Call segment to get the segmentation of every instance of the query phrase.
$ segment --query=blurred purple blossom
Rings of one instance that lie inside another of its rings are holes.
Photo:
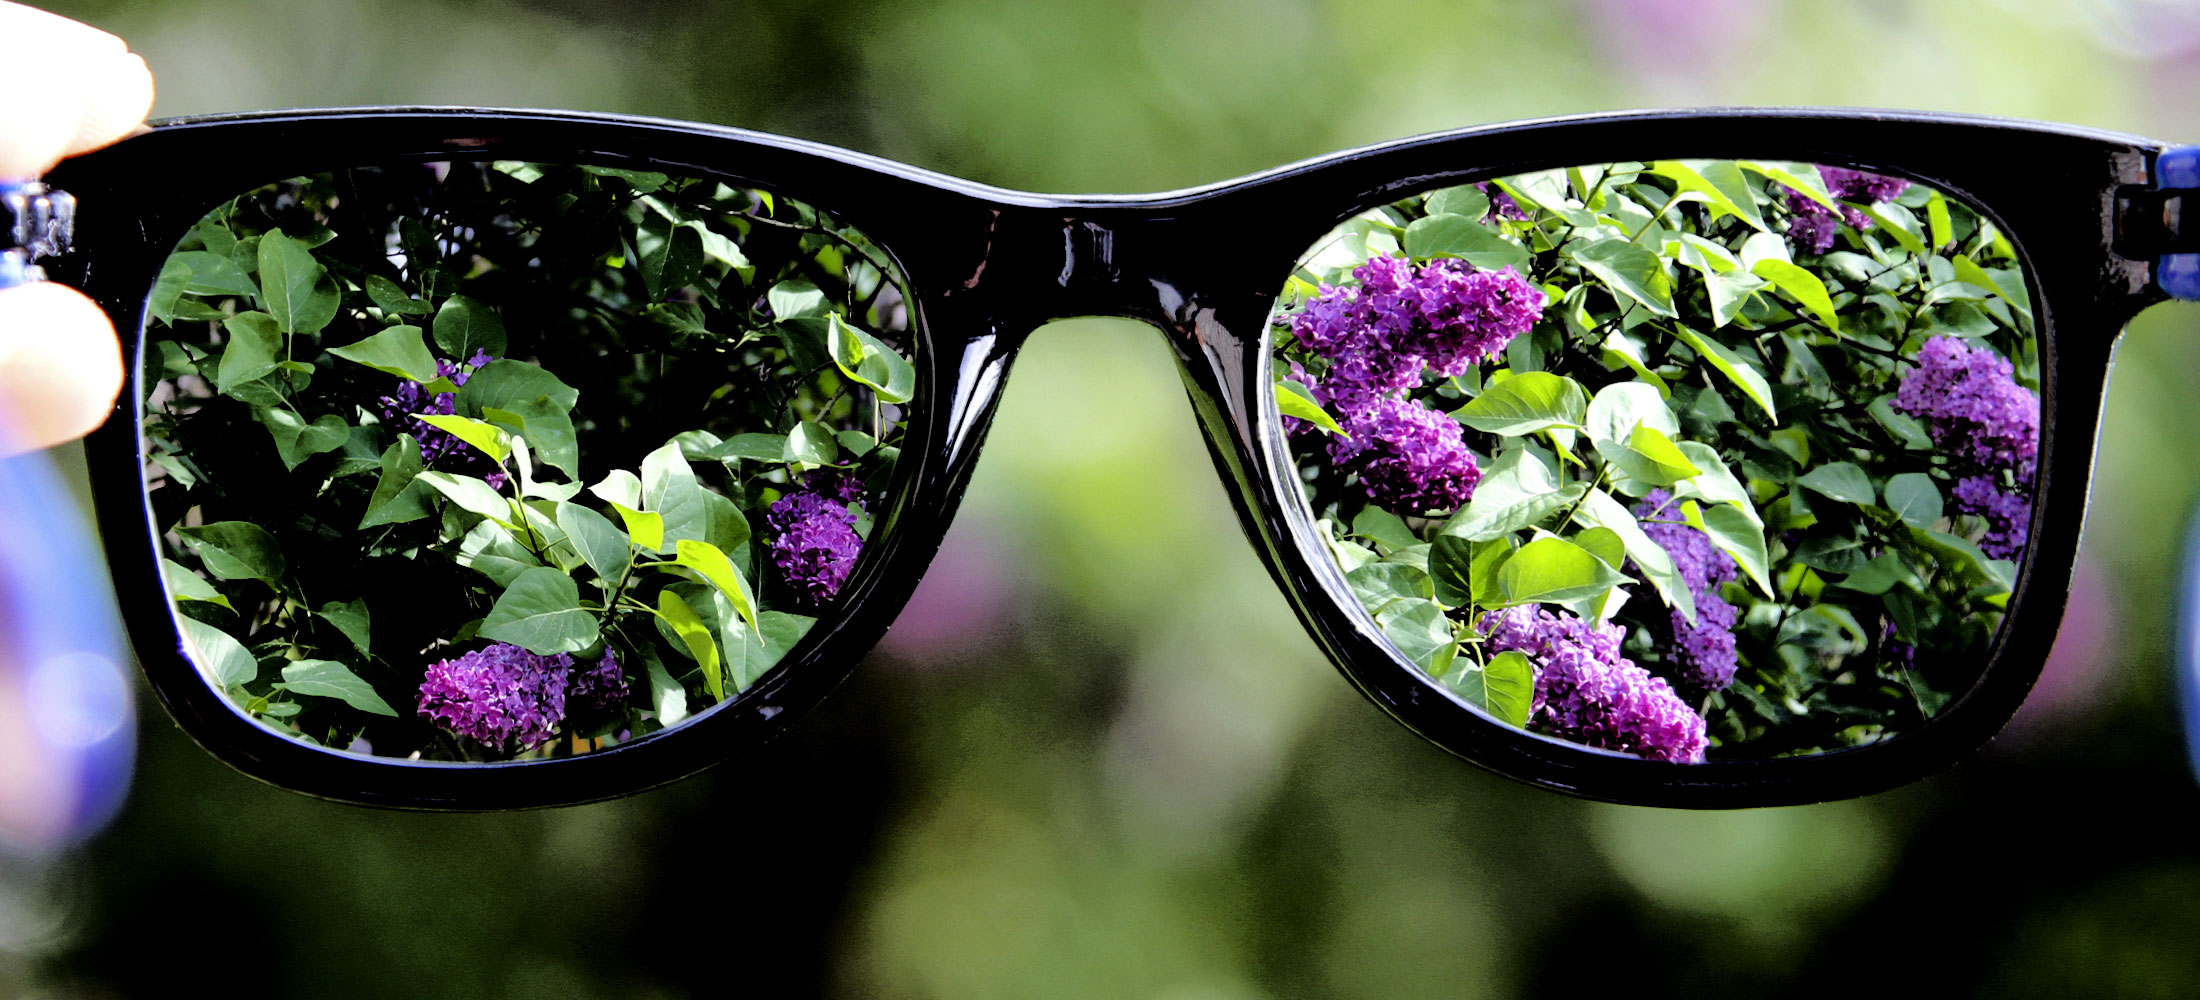
[[[1843,223],[1859,231],[1870,230],[1874,224],[1865,213],[1851,205],[1840,205],[1838,212],[1791,188],[1782,188],[1784,200],[1791,213],[1788,224],[1788,235],[1797,247],[1821,255],[1831,248]],[[1909,185],[1908,181],[1864,171],[1820,165],[1819,172],[1830,195],[1838,199],[1876,204],[1897,198]]]
[[[1684,671],[1673,679],[1675,686],[1694,698],[1723,689],[1732,681],[1738,662],[1733,628],[1738,610],[1721,596],[1720,585],[1737,577],[1735,560],[1714,544],[1708,534],[1684,522],[1681,511],[1668,490],[1652,490],[1633,510],[1645,534],[1667,552],[1692,597],[1697,619],[1692,623],[1678,610],[1669,611],[1673,658]]]
[[[508,477],[486,457],[446,431],[412,418],[416,415],[454,415],[456,393],[427,393],[421,383],[401,378],[392,393],[378,398],[378,411],[383,423],[395,433],[411,434],[419,442],[424,467],[481,475],[493,489],[502,489]],[[483,350],[461,364],[441,357],[436,360],[438,377],[447,378],[455,385],[463,386],[475,372],[496,359]]]
[[[629,694],[628,679],[612,651],[607,648],[599,659],[587,667],[575,667],[570,671],[567,695],[568,704],[577,712],[600,713],[616,708]]]
[[[1467,502],[1481,478],[1481,470],[1463,440],[1463,426],[1448,416],[1412,400],[1378,397],[1366,410],[1348,411],[1341,424],[1346,433],[1330,438],[1329,455],[1339,469],[1359,476],[1360,487],[1371,502],[1394,512],[1416,514],[1428,511],[1453,509]]]

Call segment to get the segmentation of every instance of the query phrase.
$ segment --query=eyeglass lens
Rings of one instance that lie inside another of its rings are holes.
[[[890,260],[860,232],[797,200],[705,178],[588,165],[457,161],[384,165],[299,177],[241,192],[203,217],[167,259],[149,303],[143,358],[146,476],[176,618],[205,680],[260,725],[294,739],[364,754],[472,763],[588,753],[679,724],[753,686],[841,597],[891,481],[915,380],[906,296]]]
[[[1284,286],[1273,318],[1275,397],[1311,516],[1356,598],[1398,652],[1437,682],[1509,725],[1587,746],[1673,762],[1815,754],[1889,739],[1922,726],[1978,680],[2027,549],[2039,437],[2040,360],[2026,279],[2010,239],[1970,205],[1919,183],[1836,166],[1770,161],[1690,160],[1592,164],[1422,192],[1353,217],[1310,248]]]

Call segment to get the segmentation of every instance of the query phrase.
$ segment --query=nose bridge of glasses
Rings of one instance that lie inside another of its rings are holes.
[[[992,294],[997,314],[1007,328],[1028,331],[1053,320],[1091,316],[1125,317],[1163,323],[1181,305],[1182,293],[1144,263],[1137,247],[1151,241],[1151,224],[1115,208],[1066,205],[1003,213],[980,273],[971,278],[971,287],[986,287]]]

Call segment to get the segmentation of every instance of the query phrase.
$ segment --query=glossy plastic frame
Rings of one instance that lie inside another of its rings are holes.
[[[1214,460],[1255,549],[1315,639],[1362,694],[1429,741],[1515,779],[1585,797],[1665,807],[1737,807],[1823,800],[1880,791],[1941,769],[1992,736],[2037,678],[2066,600],[2112,343],[2132,314],[2162,297],[2147,262],[2115,254],[2117,205],[2126,188],[2147,184],[2160,144],[2127,135],[1969,117],[1828,110],[1645,112],[1515,123],[1408,139],[1331,155],[1214,186],[1147,196],[1049,196],[995,189],[820,144],[698,124],[568,113],[458,109],[365,109],[264,113],[176,121],[59,169],[51,180],[79,198],[78,251],[48,269],[98,299],[129,338],[141,328],[148,290],[170,248],[203,213],[241,191],[281,178],[369,163],[460,158],[583,162],[713,177],[801,198],[869,234],[900,265],[913,293],[920,384],[897,484],[841,603],[786,660],[738,698],[680,727],[593,755],[535,762],[455,765],[369,758],[298,743],[255,725],[208,686],[182,652],[152,537],[140,449],[138,374],[87,447],[117,593],[152,687],[191,736],[246,774],[312,795],[375,805],[438,809],[526,808],[614,797],[680,778],[778,730],[842,680],[903,606],[942,540],[1023,339],[1043,322],[1106,314],[1147,321],[1168,337]],[[1526,171],[1602,161],[1684,157],[1784,159],[1853,166],[1921,181],[1969,202],[2010,235],[2031,275],[2043,361],[2042,462],[2030,551],[1980,685],[1922,729],[1884,743],[1810,757],[1678,765],[1601,751],[1515,729],[1485,717],[1395,654],[1354,599],[1300,500],[1273,411],[1266,326],[1279,289],[1301,251],[1350,215],[1419,191]]]

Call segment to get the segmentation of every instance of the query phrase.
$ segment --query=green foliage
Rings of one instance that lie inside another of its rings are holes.
[[[1513,266],[1548,297],[1542,320],[1493,359],[1453,379],[1425,378],[1405,395],[1458,421],[1483,473],[1469,500],[1454,511],[1385,511],[1328,461],[1327,434],[1304,431],[1291,439],[1317,523],[1325,525],[1349,587],[1401,654],[1468,701],[1515,725],[1527,725],[1534,664],[1477,655],[1479,615],[1497,607],[1532,604],[1621,624],[1627,657],[1664,676],[1683,677],[1671,623],[1697,624],[1701,600],[1659,538],[1695,531],[1737,569],[1716,596],[1735,607],[1736,681],[1700,701],[1717,757],[1751,757],[1816,752],[1880,740],[1911,729],[1975,681],[2015,575],[2015,564],[1990,558],[1977,546],[1988,525],[1950,500],[1965,466],[1936,447],[1931,429],[1892,403],[1921,346],[1933,336],[1959,336],[2010,358],[2021,384],[2037,387],[2039,361],[2022,274],[2008,242],[1959,200],[1918,186],[1897,202],[1868,205],[1833,198],[1815,165],[1766,161],[1679,160],[1582,166],[1439,189],[1363,213],[1314,245],[1279,299],[1278,329],[1319,286],[1352,287],[1352,269],[1373,254],[1464,259],[1481,270]],[[1277,409],[1306,421],[1331,360],[1279,335]],[[1785,234],[1797,203],[1863,211],[1867,227],[1843,227],[1825,254],[1794,246]],[[1492,192],[1504,192],[1525,218],[1494,211]],[[1657,490],[1672,498],[1653,514],[1642,499]]]

